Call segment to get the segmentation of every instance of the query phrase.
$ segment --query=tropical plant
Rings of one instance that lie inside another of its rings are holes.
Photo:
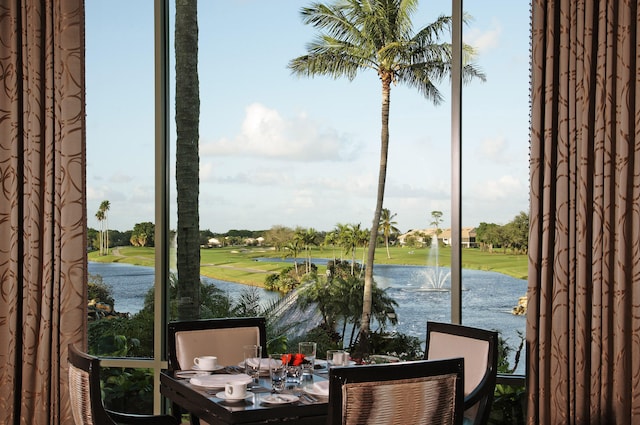
[[[322,246],[331,246],[332,248],[332,253],[333,261],[336,261],[335,247],[338,240],[337,233],[336,229],[335,231],[328,232],[325,236],[323,243],[322,241]]]
[[[114,299],[112,294],[113,290],[112,286],[104,282],[102,276],[98,274],[95,275],[90,273],[88,275],[88,301],[94,301],[104,303],[114,307]]]
[[[175,87],[176,155],[177,235],[177,272],[179,277],[178,294],[178,318],[182,320],[198,319],[200,310],[200,260],[199,237],[199,212],[198,208],[199,190],[199,125],[200,105],[198,71],[198,33],[197,0],[182,0],[175,3]]]
[[[392,220],[397,216],[397,213],[391,214],[390,210],[386,208],[383,208],[381,214],[379,229],[382,233],[384,237],[387,254],[387,258],[390,259],[391,257],[389,250],[389,239],[391,234],[400,232],[397,226],[397,222]]]
[[[294,266],[296,274],[298,273],[298,268],[297,259],[300,248],[299,247],[299,243],[300,243],[299,239],[295,238],[294,239],[288,242],[284,247],[286,251],[285,252],[284,256],[285,258],[291,256],[293,257],[294,261]]]
[[[439,236],[441,232],[440,227],[440,223],[442,223],[442,217],[443,213],[440,211],[432,211],[431,214],[432,220],[430,224],[435,227],[436,236]]]
[[[317,245],[317,241],[318,233],[314,228],[310,228],[306,229],[298,228],[295,234],[295,238],[304,248],[306,254],[305,269],[306,273],[309,273],[311,270],[311,245]]]
[[[131,233],[130,242],[133,246],[155,246],[155,227],[154,223],[150,222],[143,222],[141,223],[136,223]]]
[[[326,75],[334,78],[345,77],[352,81],[360,71],[369,70],[376,72],[381,82],[382,96],[381,149],[377,195],[367,257],[363,295],[361,327],[362,352],[368,351],[367,347],[372,305],[373,269],[378,230],[384,197],[389,143],[389,116],[391,83],[403,83],[414,88],[435,104],[439,104],[443,98],[436,85],[451,73],[451,47],[449,43],[439,41],[449,28],[452,20],[450,16],[441,16],[433,23],[414,33],[411,17],[418,7],[418,0],[337,0],[329,4],[314,3],[301,9],[303,22],[316,28],[321,34],[307,46],[308,53],[289,61],[289,67],[295,75],[302,76]],[[466,82],[477,76],[484,80],[484,74],[468,62],[474,51],[465,45],[465,63],[462,74]]]
[[[107,200],[102,201],[98,210],[95,215],[98,220],[100,224],[99,239],[99,247],[100,255],[108,255],[109,251],[109,242],[108,219],[108,212],[110,208],[110,202]]]

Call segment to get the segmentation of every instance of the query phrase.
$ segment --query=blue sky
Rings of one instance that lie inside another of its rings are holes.
[[[321,77],[310,79],[293,77],[287,67],[288,60],[306,53],[305,45],[315,34],[312,28],[302,24],[298,10],[311,2],[300,0],[220,0],[199,2],[199,68],[201,100],[200,150],[200,228],[220,232],[235,229],[267,229],[275,225],[311,227],[329,231],[338,223],[359,223],[370,229],[375,205],[380,139],[380,82],[373,72],[361,74],[352,82]],[[87,0],[87,191],[89,227],[99,228],[95,215],[101,201],[110,200],[109,228],[123,230],[132,229],[135,223],[154,220],[153,36],[153,0]],[[474,19],[464,30],[464,40],[478,49],[477,65],[488,75],[486,83],[474,82],[463,89],[463,226],[475,226],[482,222],[507,223],[521,211],[528,211],[529,2],[497,0],[464,0],[465,11]],[[450,221],[450,88],[448,82],[439,87],[447,100],[437,107],[403,85],[391,88],[390,144],[385,206],[392,211],[401,230],[429,227],[430,211],[442,210],[445,228]],[[434,21],[439,14],[450,14],[451,1],[422,1],[412,20],[416,29]],[[175,224],[175,202],[171,202],[172,228]]]

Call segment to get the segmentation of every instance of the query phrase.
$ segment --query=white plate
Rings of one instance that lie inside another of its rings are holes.
[[[191,378],[197,376],[204,376],[209,375],[209,372],[205,371],[191,370],[179,370],[174,373],[176,378],[184,378],[182,379]]]
[[[227,398],[227,397],[224,391],[220,392],[217,392],[215,396],[230,403],[239,402],[253,397],[253,393],[249,391],[247,391],[245,396],[241,398]]]
[[[273,405],[286,404],[295,402],[299,400],[299,397],[289,394],[269,394],[261,398],[262,402]]]
[[[202,369],[197,365],[194,364],[192,367],[192,370],[198,371],[202,371],[211,372],[220,370],[224,368],[224,366],[220,365],[215,365],[217,366],[213,369]]]
[[[193,385],[206,388],[223,388],[227,382],[239,382],[243,383],[248,384],[252,382],[252,378],[245,374],[213,374],[215,375],[198,376],[192,377],[189,382]]]

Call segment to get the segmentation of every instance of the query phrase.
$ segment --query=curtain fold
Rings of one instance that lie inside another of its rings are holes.
[[[531,117],[529,299],[527,316],[529,424],[582,424],[593,423],[628,424],[640,422],[640,101],[640,39],[638,33],[638,0],[532,0]]]
[[[0,330],[0,424],[73,424],[67,396],[67,346],[71,341],[84,348],[86,344],[86,280],[85,120],[84,71],[84,4],[82,0],[0,0]]]

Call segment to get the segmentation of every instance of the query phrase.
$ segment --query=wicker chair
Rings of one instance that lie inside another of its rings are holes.
[[[70,399],[73,417],[76,425],[114,425],[118,424],[159,425],[177,425],[178,421],[167,415],[137,415],[125,414],[109,411],[104,408],[101,397],[100,380],[100,360],[78,350],[74,345],[70,344],[68,349],[69,371],[69,383]]]
[[[408,425],[415,424],[441,425],[462,424],[464,361],[461,357],[434,361],[422,361],[369,365],[353,367],[333,367],[329,373],[329,401],[328,424],[333,425]]]
[[[498,351],[498,336],[497,332],[449,323],[428,322],[425,353],[425,358],[430,360],[457,356],[465,358],[464,424],[483,425],[487,423],[490,413],[494,395],[497,371]]]
[[[177,321],[168,323],[168,350],[169,370],[173,371],[192,368],[194,358],[203,355],[215,355],[218,359],[218,364],[226,366],[237,365],[244,360],[243,346],[256,344],[262,346],[262,356],[267,358],[266,341],[266,322],[264,317],[252,317],[248,318],[230,318],[208,319],[189,321]],[[181,418],[181,410],[178,405],[172,404],[172,412],[175,418]],[[191,414],[191,423],[195,425],[200,424],[199,419]]]

